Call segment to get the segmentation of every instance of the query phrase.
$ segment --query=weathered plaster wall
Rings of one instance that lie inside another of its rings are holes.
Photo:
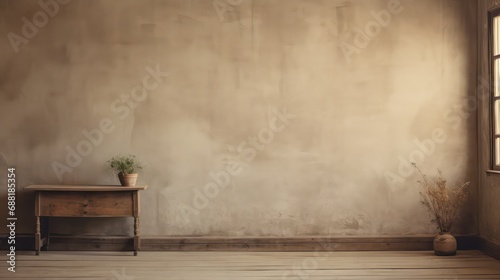
[[[479,215],[479,232],[481,236],[500,244],[500,213],[499,209],[500,193],[500,175],[494,174],[487,175],[486,170],[490,169],[491,155],[490,137],[491,133],[490,128],[489,90],[488,83],[489,75],[488,66],[489,62],[488,55],[488,10],[497,7],[500,3],[497,1],[482,0],[478,2],[479,20],[478,30],[480,46],[479,47],[480,53],[478,77],[478,97],[480,97],[479,116],[479,140],[480,168],[479,172],[480,178]]]
[[[148,165],[138,180],[151,187],[142,195],[142,234],[147,235],[262,235],[287,236],[341,234],[363,235],[408,234],[430,233],[436,231],[420,201],[417,177],[409,162],[416,161],[425,172],[432,173],[439,167],[450,181],[472,180],[472,199],[457,232],[472,233],[476,231],[476,117],[464,110],[464,100],[474,95],[476,64],[476,5],[472,1],[304,0],[250,0],[221,2],[205,1],[128,0],[86,1],[75,0],[60,6],[47,23],[21,42],[16,53],[7,35],[12,32],[22,37],[23,17],[32,22],[34,14],[42,10],[36,1],[12,1],[0,0],[0,118],[0,152],[8,165],[17,167],[19,187],[18,201],[19,231],[32,232],[32,197],[22,187],[34,183],[115,184],[117,179],[106,170],[105,161],[115,154],[131,152],[137,155]],[[119,234],[125,227],[120,220],[76,221],[64,220],[55,224],[55,231],[70,234]],[[83,130],[94,133],[94,143],[88,142]],[[66,168],[59,181],[54,169]],[[83,154],[80,161],[69,151],[78,150]],[[150,79],[150,72],[158,68],[160,73]],[[6,204],[5,191],[2,187],[2,205]],[[143,94],[138,84],[150,89]],[[6,171],[0,173],[4,183]]]

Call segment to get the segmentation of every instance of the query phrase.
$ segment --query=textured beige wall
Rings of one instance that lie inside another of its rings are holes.
[[[474,96],[476,66],[476,6],[472,1],[321,0],[237,1],[192,1],[140,0],[74,1],[59,5],[45,23],[38,1],[12,1],[0,0],[0,84],[0,152],[8,165],[16,166],[19,180],[20,231],[32,232],[32,197],[21,187],[34,183],[115,184],[117,179],[106,170],[105,161],[115,154],[130,152],[136,154],[148,165],[138,180],[151,187],[142,196],[142,233],[146,235],[259,235],[286,236],[342,234],[373,235],[433,233],[435,229],[420,201],[417,177],[409,162],[416,161],[425,172],[432,173],[439,167],[450,181],[472,180],[472,195],[469,207],[456,232],[476,233],[476,119],[463,106],[468,97]],[[65,220],[54,223],[55,230],[62,233],[119,234],[125,227],[121,220],[78,221]],[[37,14],[38,31],[29,30],[29,24]],[[6,191],[2,189],[2,206]]]
[[[487,175],[486,171],[490,168],[491,153],[490,138],[490,120],[489,116],[490,112],[489,108],[488,77],[488,35],[487,20],[488,10],[496,7],[500,4],[498,1],[484,0],[479,0],[479,21],[478,31],[480,44],[479,48],[480,54],[478,77],[478,97],[480,97],[479,108],[479,128],[480,176],[479,216],[479,231],[481,236],[496,242],[500,244],[500,213],[499,209],[500,193],[500,175],[494,174]]]

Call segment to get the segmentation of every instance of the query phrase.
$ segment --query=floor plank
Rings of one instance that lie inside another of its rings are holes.
[[[0,279],[30,279],[121,280],[190,279],[224,280],[229,279],[263,280],[272,279],[294,279],[298,280],[341,279],[351,280],[372,279],[436,279],[446,280],[467,279],[500,279],[500,262],[477,251],[460,251],[456,257],[436,257],[431,251],[389,252],[140,252],[139,256],[135,257],[126,252],[42,252],[39,257],[30,252],[19,252],[16,261],[16,273],[8,272],[4,261],[0,275]]]

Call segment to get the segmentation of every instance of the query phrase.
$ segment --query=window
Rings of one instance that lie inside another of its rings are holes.
[[[490,49],[489,53],[490,57],[490,81],[492,86],[490,87],[491,101],[491,106],[490,110],[491,114],[491,124],[492,146],[492,154],[491,159],[492,165],[492,169],[496,170],[500,170],[500,9],[495,9],[489,13],[490,39]]]

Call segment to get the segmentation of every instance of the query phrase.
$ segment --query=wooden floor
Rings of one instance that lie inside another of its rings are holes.
[[[103,252],[42,252],[39,257],[30,252],[18,252],[15,273],[8,272],[5,262],[1,266],[0,279],[45,279],[50,280],[65,279],[140,280],[169,279],[264,279],[295,279],[299,280],[312,279],[437,279],[445,280],[462,279],[500,279],[500,262],[477,251],[462,251],[455,257],[438,257],[427,251],[412,252],[272,252],[141,252],[136,258],[129,253]],[[2,253],[4,260],[6,251]]]

